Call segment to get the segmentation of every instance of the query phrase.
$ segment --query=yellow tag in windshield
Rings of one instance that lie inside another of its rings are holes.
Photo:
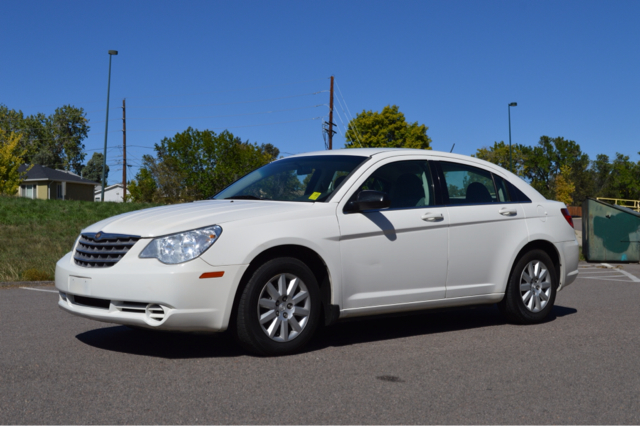
[[[315,192],[308,198],[311,200],[316,200],[321,194],[321,192]]]

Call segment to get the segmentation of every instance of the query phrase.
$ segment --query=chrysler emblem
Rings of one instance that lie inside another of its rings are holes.
[[[98,232],[95,236],[96,239],[100,239],[102,235],[102,232]]]

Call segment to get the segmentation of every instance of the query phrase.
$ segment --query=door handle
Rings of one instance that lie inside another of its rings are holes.
[[[438,214],[427,212],[428,213],[424,213],[421,217],[422,220],[431,222],[435,222],[444,220],[444,218],[442,214]]]
[[[514,208],[510,208],[504,207],[499,210],[499,213],[504,216],[513,216],[517,215],[517,210]]]

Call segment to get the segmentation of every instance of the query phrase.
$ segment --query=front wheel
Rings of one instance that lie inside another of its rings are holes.
[[[300,260],[293,258],[276,258],[265,263],[255,271],[243,291],[238,305],[237,316],[237,337],[241,345],[251,351],[260,355],[283,355],[300,350],[311,338],[318,324],[320,312],[320,294],[316,278],[309,268]]]
[[[519,259],[512,271],[503,299],[498,305],[502,313],[512,322],[523,324],[529,324],[538,323],[544,320],[552,310],[558,285],[558,279],[554,265],[547,253],[541,250],[532,250]]]

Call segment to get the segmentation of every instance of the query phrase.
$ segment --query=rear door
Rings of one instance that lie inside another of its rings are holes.
[[[441,186],[450,217],[449,240],[449,256],[446,297],[451,298],[480,295],[503,292],[508,278],[514,253],[529,238],[524,216],[524,211],[517,201],[512,201],[506,181],[499,176],[477,166],[460,160],[455,162],[438,161],[440,176],[443,182]]]

